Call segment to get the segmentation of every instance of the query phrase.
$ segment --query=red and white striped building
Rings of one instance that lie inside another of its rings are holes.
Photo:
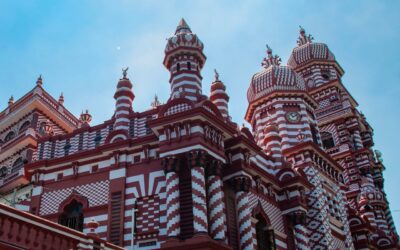
[[[10,99],[8,107],[0,115],[0,189],[2,202],[10,203],[19,209],[86,233],[90,231],[90,222],[92,218],[100,224],[94,231],[102,239],[128,249],[380,249],[400,249],[397,236],[384,190],[382,172],[384,168],[379,151],[373,150],[372,130],[365,118],[357,109],[357,104],[342,83],[343,70],[326,44],[312,42],[313,38],[301,28],[297,46],[284,66],[269,46],[261,70],[251,77],[247,93],[249,104],[244,118],[251,126],[251,131],[234,123],[229,116],[229,85],[225,86],[216,71],[209,97],[203,94],[201,71],[206,61],[202,42],[182,18],[173,36],[168,39],[163,63],[170,73],[170,98],[163,104],[155,100],[150,110],[140,111],[134,108],[134,87],[125,70],[117,85],[115,93],[115,115],[102,124],[90,125],[91,115],[86,111],[77,119],[64,106],[64,95],[56,100],[45,91],[40,76],[34,89],[18,100]]]

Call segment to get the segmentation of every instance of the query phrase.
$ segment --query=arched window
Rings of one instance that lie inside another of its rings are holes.
[[[25,130],[30,126],[30,121],[25,121],[21,126],[19,130],[19,134],[20,133]]]
[[[187,62],[187,69],[190,70],[191,70],[191,63],[189,62]]]
[[[6,136],[4,140],[4,142],[7,142],[11,140],[15,137],[15,132],[11,131],[6,135]]]
[[[72,229],[74,229],[82,232],[83,230],[83,219],[84,221],[83,212],[83,205],[74,199],[74,200],[64,208],[64,212],[60,215],[59,220],[59,224],[63,225]]]
[[[257,221],[256,226],[257,249],[260,250],[275,250],[276,248],[275,244],[274,231],[270,229],[269,228],[265,219],[260,213],[256,217]]]
[[[177,63],[176,67],[176,71],[179,72],[180,70],[180,63]]]
[[[14,162],[11,169],[11,173],[14,173],[18,171],[22,168],[24,164],[22,159],[21,157],[16,160]]]
[[[322,143],[324,148],[327,149],[331,148],[335,146],[334,140],[332,134],[328,132],[323,132],[321,133],[321,137]]]

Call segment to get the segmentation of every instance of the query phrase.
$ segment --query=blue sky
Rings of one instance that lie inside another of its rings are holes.
[[[360,108],[374,129],[376,148],[382,151],[385,165],[385,186],[397,226],[400,230],[400,182],[400,162],[398,155],[400,112],[400,64],[399,60],[400,30],[400,1],[293,1],[207,1],[109,1],[87,0],[51,1],[1,0],[0,8],[0,110],[4,109],[11,94],[17,99],[34,86],[37,76],[43,74],[45,89],[56,97],[63,91],[65,98],[65,106],[78,116],[83,109],[89,109],[94,118],[93,125],[112,117],[114,106],[113,94],[123,66],[129,66],[129,76],[133,83],[136,97],[133,104],[136,111],[148,109],[155,93],[164,103],[169,95],[168,72],[162,64],[165,39],[172,35],[180,18],[184,17],[192,29],[205,44],[204,52],[208,58],[203,71],[203,91],[208,94],[213,75],[213,69],[217,68],[230,96],[230,115],[241,125],[247,107],[246,92],[251,76],[260,69],[260,64],[264,55],[267,42],[285,63],[296,43],[299,24],[318,41],[327,43],[346,73],[343,79],[345,85],[360,104]]]

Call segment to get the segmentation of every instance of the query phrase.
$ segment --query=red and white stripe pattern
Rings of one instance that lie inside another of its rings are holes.
[[[229,97],[226,92],[226,88],[224,84],[219,80],[219,76],[216,70],[215,73],[215,81],[212,83],[211,88],[210,100],[214,103],[221,113],[224,118],[226,119],[229,117],[228,106]]]
[[[179,177],[177,173],[171,171],[166,174],[166,191],[167,195],[166,199],[167,211],[167,237],[178,237],[180,234],[180,214],[179,191]]]
[[[222,188],[223,183],[219,175],[212,175],[207,178],[208,194],[208,202],[210,230],[210,235],[213,239],[225,241],[226,239],[227,226],[226,220],[224,198],[224,194]]]
[[[134,97],[132,90],[132,85],[129,79],[124,76],[118,83],[116,93],[115,91],[114,98],[116,101],[115,119],[114,126],[114,130],[125,130],[129,133],[129,125],[130,121],[129,119],[129,115],[132,110],[132,104]]]
[[[206,201],[205,178],[205,171],[203,166],[193,166],[191,170],[192,191],[193,209],[193,223],[194,233],[207,233],[208,231],[207,208]]]
[[[249,201],[247,193],[248,192],[240,191],[236,193],[237,213],[237,218],[239,229],[240,249],[245,250],[250,250],[254,249],[254,240],[255,242],[254,235],[255,235],[254,231],[254,227],[252,227],[251,212],[249,205]]]
[[[308,232],[307,228],[304,225],[300,224],[296,224],[293,229],[296,247],[297,250],[306,250],[310,249],[308,236]]]
[[[279,136],[279,132],[278,127],[274,124],[268,123],[265,128],[264,131],[264,139],[262,147],[266,153],[270,155],[278,165],[281,165],[282,155],[281,146],[281,142],[282,138]]]

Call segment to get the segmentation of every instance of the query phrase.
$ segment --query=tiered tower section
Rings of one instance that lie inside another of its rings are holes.
[[[280,144],[282,150],[287,149],[297,144],[299,141],[304,142],[314,140],[315,143],[319,144],[319,136],[316,129],[316,123],[313,117],[313,111],[316,104],[307,93],[304,81],[300,76],[289,67],[280,65],[280,58],[272,53],[271,49],[267,46],[267,57],[262,61],[263,70],[255,74],[252,78],[247,94],[249,104],[246,115],[246,119],[252,126],[255,138],[259,146],[262,147],[267,154],[278,150],[276,145]],[[276,151],[272,156],[278,156]],[[277,130],[271,129],[277,126]]]
[[[165,50],[164,66],[170,71],[170,76],[171,94],[170,99],[175,99],[181,97],[183,97],[193,101],[197,101],[202,99],[202,82],[201,69],[203,68],[206,58],[203,52],[203,44],[195,33],[194,35],[184,19],[181,20],[176,29],[175,35],[169,38]]]
[[[222,81],[220,81],[218,72],[215,69],[215,79],[211,86],[211,90],[210,99],[215,105],[218,108],[224,119],[229,119],[229,114],[228,107],[229,97],[227,93],[226,92],[226,87]]]
[[[398,239],[389,208],[387,199],[383,189],[382,175],[383,167],[380,153],[374,154],[373,150],[372,131],[364,116],[357,109],[358,104],[352,97],[343,84],[341,78],[345,74],[326,44],[312,42],[312,37],[306,34],[304,29],[300,27],[300,35],[298,39],[298,46],[293,51],[288,61],[288,65],[302,76],[306,80],[307,92],[319,103],[315,113],[321,135],[323,149],[338,162],[344,169],[344,181],[345,185],[342,189],[346,194],[348,202],[348,215],[354,243],[356,249],[390,249],[396,246]]]

